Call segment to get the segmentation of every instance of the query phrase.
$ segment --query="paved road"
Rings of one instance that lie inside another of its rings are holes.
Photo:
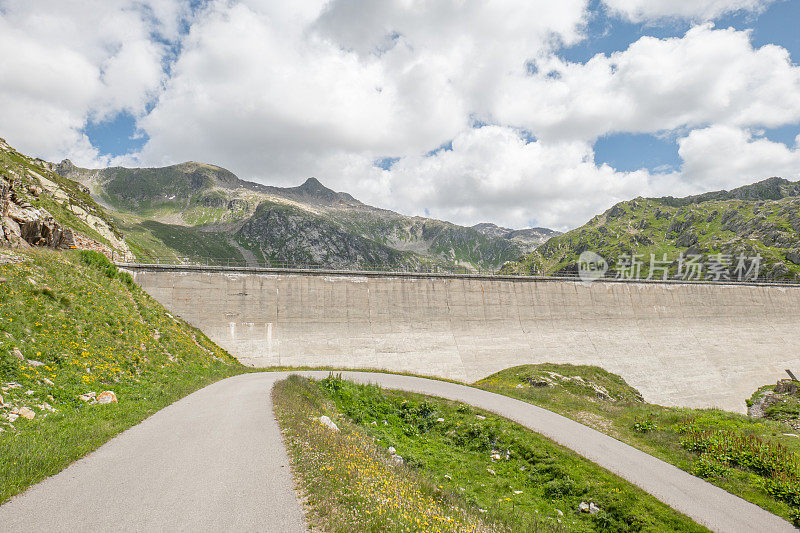
[[[248,374],[224,380],[187,396],[113,439],[91,454],[0,507],[0,531],[74,532],[93,531],[256,531],[286,532],[307,530],[294,490],[288,460],[272,410],[270,390],[278,375]]]
[[[95,452],[0,507],[0,531],[233,530],[285,532],[306,530],[301,511],[294,492],[285,451],[273,416],[269,393],[274,382],[286,376],[287,372],[239,375],[202,389],[167,408],[106,444]],[[465,402],[506,416],[564,445],[635,484],[676,509],[713,530],[727,532],[798,531],[787,522],[743,500],[610,437],[554,413],[514,399],[455,384],[419,378],[376,373],[344,372],[344,377],[357,381],[379,383],[382,387],[430,394]],[[318,378],[328,372],[300,372]]]

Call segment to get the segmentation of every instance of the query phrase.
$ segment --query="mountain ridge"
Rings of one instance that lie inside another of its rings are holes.
[[[465,268],[469,270],[494,270],[505,262],[533,249],[557,232],[503,229],[506,234],[493,233],[425,217],[409,216],[365,204],[347,193],[334,191],[312,176],[296,187],[280,187],[245,181],[222,167],[190,161],[166,167],[83,169],[65,160],[53,166],[56,171],[87,186],[98,200],[112,208],[131,237],[138,242],[139,255],[147,253],[148,246],[167,254],[188,255],[204,238],[218,241],[199,247],[220,259],[271,261],[289,261],[337,266],[372,266],[377,261],[394,268]]]
[[[577,273],[579,255],[585,251],[595,252],[609,261],[612,275],[620,265],[620,258],[634,254],[643,256],[647,262],[653,256],[660,258],[667,256],[671,275],[677,274],[680,254],[727,259],[741,256],[760,257],[760,278],[797,281],[800,277],[800,181],[794,182],[781,178],[773,177],[727,191],[716,191],[685,197],[638,198],[618,203],[580,227],[553,238],[534,251],[504,265],[502,273],[531,274]],[[645,264],[642,270],[642,277],[649,275],[649,265]]]

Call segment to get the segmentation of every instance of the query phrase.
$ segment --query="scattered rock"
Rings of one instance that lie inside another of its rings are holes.
[[[480,420],[484,420],[487,418],[484,416],[480,415],[476,415],[476,418]]]
[[[392,446],[391,445],[388,449],[388,453],[392,455],[395,454],[396,454],[396,449]]]
[[[21,361],[24,361],[25,359],[22,353],[19,349],[19,348],[16,347],[12,349],[11,354],[16,358]]]
[[[522,494],[524,492],[520,490],[515,490],[512,492],[516,495]]]
[[[21,416],[26,419],[31,420],[35,418],[35,412],[30,409],[27,407],[23,407],[19,409],[19,416]]]
[[[491,455],[491,459],[498,461],[500,461],[502,458],[500,454],[499,454],[496,453]]]
[[[449,474],[446,474],[445,473],[444,478],[448,480],[452,480],[452,478]]]
[[[14,413],[8,413],[7,416],[8,421],[11,423],[15,422],[18,419],[19,415]]]
[[[49,386],[54,386],[54,382],[47,378],[43,378],[43,383]]]
[[[29,366],[37,367],[45,365],[43,364],[45,363],[35,360],[29,359],[26,361]]]
[[[439,423],[445,422],[445,419],[440,417],[439,419],[438,417],[436,421]]]
[[[377,421],[374,421],[374,419],[371,423],[371,425],[376,426],[377,426]]]
[[[594,515],[602,510],[593,502],[588,502],[583,501],[579,504],[578,508],[580,512],[586,513]]]
[[[397,454],[393,454],[392,456],[391,454],[391,459],[394,463],[398,465],[402,465],[404,462],[403,458],[399,455]]]
[[[798,383],[791,380],[779,380],[776,385],[773,392],[776,394],[794,394],[798,392]]]
[[[24,393],[27,395],[31,395],[35,394],[35,391],[31,390],[28,390]]]
[[[556,514],[557,512],[558,516],[564,516],[563,510],[562,512],[560,509],[556,509]]]
[[[528,378],[528,382],[532,387],[539,388],[544,388],[548,387],[552,385],[549,381],[543,379],[535,378]]]
[[[96,393],[94,392],[88,392],[77,397],[81,400],[85,402],[93,402],[95,401]]]
[[[784,433],[781,435],[785,436],[790,437],[800,437],[799,435],[792,433]]]
[[[492,475],[496,475],[495,471],[493,469],[487,468],[487,472]]]
[[[118,403],[116,394],[111,391],[105,391],[96,396],[97,403],[101,404]]]
[[[336,424],[327,416],[323,414],[318,420],[321,424],[325,426],[331,430],[335,432],[339,432],[340,430]]]

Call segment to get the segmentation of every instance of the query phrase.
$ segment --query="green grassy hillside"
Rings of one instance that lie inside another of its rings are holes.
[[[567,449],[508,420],[464,404],[416,394],[384,390],[376,386],[355,384],[332,376],[317,383],[294,376],[277,385],[273,394],[277,416],[286,436],[289,452],[310,506],[306,509],[313,525],[329,531],[487,531],[505,532],[532,531],[703,531],[707,530],[634,486]],[[341,431],[332,431],[316,420],[328,415]]]
[[[559,413],[594,428],[694,474],[773,513],[800,524],[800,441],[794,428],[786,424],[787,418],[773,417],[780,420],[756,419],[738,414],[712,409],[672,408],[646,403],[636,389],[630,386],[620,377],[597,367],[574,365],[541,364],[520,366],[504,370],[475,383],[479,388],[517,398]],[[777,403],[772,407],[793,410],[791,422],[797,423],[797,402]],[[766,388],[761,388],[751,401],[763,394]]]
[[[159,304],[137,287],[128,275],[120,272],[103,256],[94,252],[0,251],[0,450],[0,503],[39,480],[55,473],[125,429],[185,395],[211,382],[244,371],[240,364],[196,330],[169,315]],[[101,404],[83,394],[99,395],[108,390],[116,395],[117,403]]]
[[[710,256],[720,253],[731,257],[733,269],[738,255],[762,256],[761,278],[795,280],[800,272],[800,184],[773,178],[762,182],[730,191],[722,191],[680,199],[670,197],[653,199],[640,198],[620,203],[577,229],[553,238],[534,252],[504,266],[502,272],[523,274],[576,272],[579,255],[585,251],[594,251],[609,261],[612,275],[619,257],[625,254],[641,254],[643,259],[642,277],[648,276],[651,253],[660,261],[666,253],[673,276],[677,272],[680,253]]]

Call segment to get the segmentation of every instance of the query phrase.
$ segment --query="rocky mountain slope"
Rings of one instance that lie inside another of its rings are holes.
[[[89,188],[97,199],[111,209],[135,254],[142,257],[209,257],[213,260],[246,261],[250,263],[280,262],[334,266],[376,266],[396,268],[443,268],[492,269],[533,249],[555,232],[543,229],[513,231],[491,225],[480,225],[470,228],[428,218],[407,216],[363,204],[348,194],[331,190],[312,177],[298,187],[282,188],[262,185],[241,180],[231,172],[216,166],[191,162],[160,168],[110,168],[98,170],[81,169],[66,160],[54,167],[61,175],[79,181]]]
[[[110,256],[113,252],[124,255],[130,253],[121,233],[107,213],[93,200],[85,187],[54,172],[51,164],[39,159],[34,159],[21,154],[0,138],[0,245],[15,248],[46,247],[56,249],[75,248],[96,250]]]
[[[722,261],[732,274],[739,256],[751,258],[761,255],[759,279],[796,279],[800,271],[800,183],[778,178],[769,179],[729,191],[719,191],[683,198],[639,198],[618,204],[581,227],[551,239],[535,251],[503,266],[504,273],[568,273],[577,271],[580,254],[587,250],[598,253],[609,262],[610,275],[621,272],[622,258],[635,254],[642,254],[641,278],[649,275],[651,253],[661,262],[665,253],[671,277],[678,275],[680,255],[701,255],[706,266],[709,259]],[[702,277],[707,278],[710,274],[707,268]],[[747,261],[747,269],[753,264]]]

